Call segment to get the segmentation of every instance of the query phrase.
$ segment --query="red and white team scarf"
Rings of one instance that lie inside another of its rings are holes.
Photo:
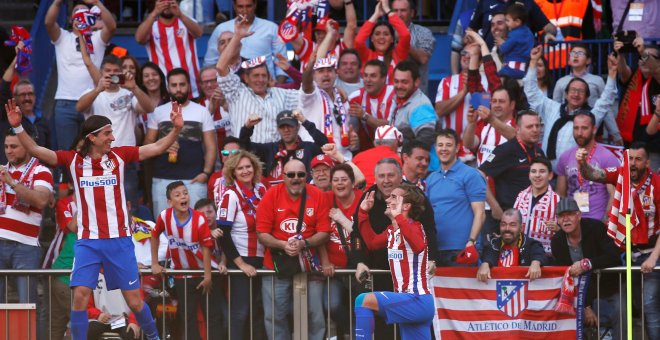
[[[335,144],[334,137],[333,120],[335,120],[340,127],[341,131],[341,145],[344,147],[348,147],[350,143],[349,138],[349,132],[348,115],[339,91],[335,87],[335,97],[333,102],[327,92],[319,88],[322,99],[324,114],[324,127],[323,131],[330,144],[331,143]],[[333,104],[333,110],[330,109],[330,104],[331,100]]]
[[[39,164],[39,162],[36,158],[32,157],[26,166],[25,170],[17,182],[17,184],[21,184],[28,188],[33,189],[33,173],[35,169]],[[14,209],[22,212],[29,215],[30,210],[30,206],[25,202],[21,200],[16,196],[13,201],[12,206]],[[5,186],[9,184],[3,183],[0,187],[0,205],[7,207],[7,196]],[[7,164],[5,168],[10,169],[10,164]]]
[[[284,43],[288,43],[298,36],[299,29],[299,25],[302,26],[303,30],[309,28],[313,18],[315,15],[317,20],[320,20],[328,17],[330,12],[328,0],[287,0],[287,13],[284,19],[280,24],[278,30],[278,36]]]
[[[549,185],[547,191],[532,208],[532,202],[533,196],[531,186],[520,192],[514,204],[514,208],[519,210],[523,218],[524,232],[527,236],[539,241],[543,246],[546,253],[551,253],[551,238],[555,234],[546,227],[546,221],[551,220],[556,220],[556,206],[559,201],[560,196],[554,192]]]
[[[648,244],[649,240],[649,234],[653,235],[655,228],[655,216],[646,216],[644,212],[644,205],[649,206],[653,204],[653,186],[651,183],[652,175],[648,170],[643,179],[634,189],[630,180],[630,176],[628,164],[628,151],[625,151],[623,170],[618,175],[616,187],[608,222],[608,235],[614,239],[615,244],[621,248],[625,248],[626,224],[626,212],[630,211],[631,235],[631,244]],[[627,196],[622,194],[626,192],[630,193]]]
[[[96,23],[98,17],[100,17],[101,11],[96,5],[90,9],[80,9],[75,12],[72,17],[73,23],[75,26],[81,33],[85,39],[87,50],[89,54],[94,54],[94,49],[93,44],[91,38],[93,33],[92,28]]]
[[[640,125],[647,125],[650,121],[653,115],[650,108],[651,107],[648,94],[650,83],[653,78],[649,77],[646,81],[642,87],[641,101],[640,114],[641,115],[640,120]]]

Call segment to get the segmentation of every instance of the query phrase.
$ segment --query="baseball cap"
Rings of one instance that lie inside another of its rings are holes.
[[[329,67],[335,68],[337,62],[336,58],[332,57],[327,57],[329,58],[323,58],[317,59],[314,65],[314,70],[317,70],[323,68],[331,68]]]
[[[293,112],[290,110],[285,110],[278,113],[278,114],[276,118],[277,126],[279,127],[282,125],[298,126],[298,122],[293,116]]]
[[[456,258],[455,262],[459,264],[473,264],[477,262],[479,258],[479,254],[475,246],[471,245],[471,246],[467,247],[456,256]]]
[[[314,30],[326,30],[327,26],[328,23],[330,19],[326,17],[320,20],[318,20]],[[338,30],[339,28],[339,23],[338,25],[337,21],[333,21],[332,24],[335,30]]]
[[[567,198],[562,198],[559,202],[556,209],[556,213],[557,215],[561,214],[565,212],[570,212],[579,211],[579,208],[577,202],[571,197],[565,197]]]
[[[318,165],[324,164],[325,165],[331,168],[335,166],[335,163],[331,157],[327,155],[323,154],[320,154],[313,158],[311,162],[310,168],[312,169]]]
[[[377,128],[375,134],[375,140],[397,140],[401,144],[403,140],[403,137],[399,130],[395,126],[385,125]]]

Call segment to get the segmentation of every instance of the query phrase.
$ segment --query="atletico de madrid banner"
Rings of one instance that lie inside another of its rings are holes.
[[[528,267],[495,268],[491,270],[491,279],[486,283],[476,280],[476,268],[438,268],[432,282],[432,287],[437,311],[434,323],[436,338],[441,339],[569,339],[577,339],[576,315],[561,314],[553,310],[560,296],[562,279],[567,267],[542,267],[542,278],[531,281],[525,277]]]

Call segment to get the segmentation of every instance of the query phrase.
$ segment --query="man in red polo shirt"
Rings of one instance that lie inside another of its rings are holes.
[[[357,154],[352,161],[362,172],[365,176],[366,184],[367,188],[375,183],[374,169],[378,161],[385,158],[394,158],[401,166],[401,160],[397,152],[398,148],[402,143],[403,137],[397,128],[389,125],[385,125],[377,128],[375,134],[375,147]]]
[[[320,269],[316,248],[326,243],[329,238],[330,228],[329,210],[330,205],[318,188],[306,183],[307,172],[304,163],[293,158],[284,165],[283,176],[283,183],[273,187],[266,193],[257,209],[257,232],[259,241],[266,247],[263,267],[273,270],[272,252],[282,249],[287,255],[299,257],[306,271],[316,270]],[[266,330],[274,330],[274,334],[268,333],[270,339],[282,339],[292,337],[288,326],[287,315],[292,308],[292,279],[272,276],[263,276],[262,295],[264,303],[264,315]],[[323,281],[310,281],[308,286],[309,331],[308,339],[321,339],[325,334],[325,323],[322,305],[322,297]],[[301,203],[305,204],[303,214],[303,223],[299,234],[297,227]]]

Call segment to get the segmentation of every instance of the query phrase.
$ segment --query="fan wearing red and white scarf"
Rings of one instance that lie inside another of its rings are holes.
[[[549,229],[546,225],[546,221],[556,221],[556,215],[555,208],[561,197],[553,191],[550,185],[546,192],[533,207],[532,205],[533,195],[531,186],[519,193],[513,206],[520,211],[523,218],[523,233],[528,236],[541,242],[546,253],[551,253],[551,241],[554,231]]]

